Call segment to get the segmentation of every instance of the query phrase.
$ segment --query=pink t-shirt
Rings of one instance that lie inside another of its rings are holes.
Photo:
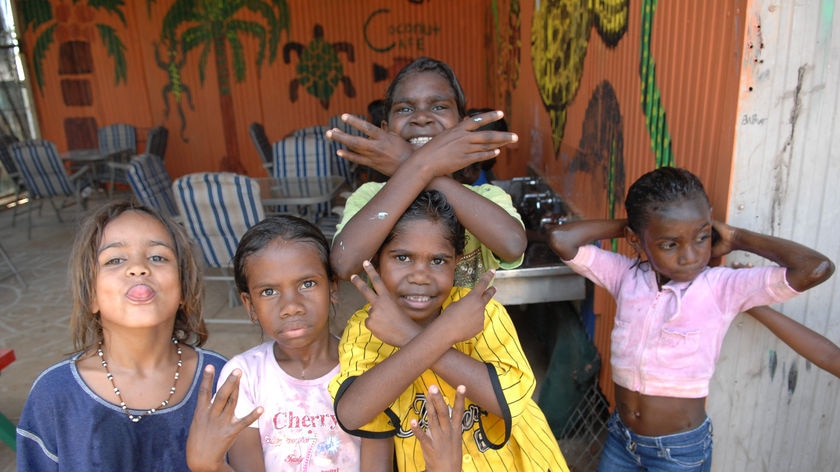
[[[266,471],[313,471],[356,472],[360,471],[360,438],[345,433],[338,424],[334,411],[332,398],[327,388],[329,383],[339,372],[339,363],[327,374],[318,379],[308,380],[297,379],[289,375],[279,366],[273,355],[273,339],[235,356],[225,365],[217,379],[219,388],[234,368],[242,369],[239,395],[235,415],[242,418],[258,406],[265,408],[263,414],[251,427],[259,427]]]
[[[566,262],[569,267],[611,293],[617,304],[615,324],[611,336],[611,361],[613,381],[622,387],[648,395],[688,398],[700,398],[708,396],[709,385],[726,331],[737,314],[755,306],[773,304],[791,299],[798,294],[787,282],[784,267],[775,266],[741,269],[722,267],[707,268],[691,282],[668,282],[658,291],[655,272],[646,265],[633,267],[637,260],[590,245],[580,247],[574,259]]]

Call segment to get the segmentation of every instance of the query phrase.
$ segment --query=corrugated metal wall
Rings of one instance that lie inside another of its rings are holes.
[[[836,191],[840,175],[840,156],[833,142],[840,133],[840,100],[837,73],[840,68],[840,15],[832,0],[785,2],[755,0],[749,5],[743,52],[743,73],[739,89],[739,102],[729,223],[787,238],[818,249],[840,263],[840,198]],[[840,435],[840,379],[808,363],[747,315],[740,315],[728,333],[709,397],[708,410],[715,423],[715,469],[746,471],[838,471]],[[840,339],[840,280],[837,276],[783,306],[779,310],[838,343]],[[742,256],[736,260],[759,262]]]
[[[744,33],[746,0],[733,2],[666,2],[646,1],[630,2],[625,32],[618,38],[601,35],[595,24],[597,12],[578,9],[572,17],[555,2],[522,5],[523,42],[545,23],[540,15],[563,19],[565,31],[574,29],[576,22],[592,21],[593,27],[581,28],[588,36],[581,67],[577,92],[565,106],[565,122],[559,131],[546,112],[549,108],[540,98],[540,80],[535,75],[533,63],[540,64],[540,50],[523,46],[519,88],[515,91],[511,116],[512,128],[520,134],[515,162],[501,161],[519,175],[526,173],[526,164],[543,176],[585,218],[623,217],[623,197],[629,184],[642,174],[668,162],[686,168],[700,175],[712,200],[715,218],[724,219],[728,199],[742,38]],[[610,296],[599,289],[596,295],[596,343],[604,359],[604,367],[609,365],[609,338],[615,306]],[[602,370],[601,383],[609,399],[613,398],[609,367]],[[552,135],[563,136],[558,148],[553,147]],[[562,35],[556,41],[566,41],[569,49],[575,42]],[[629,254],[629,248],[622,242],[618,248]]]
[[[532,64],[541,64],[540,51],[526,45],[547,9],[563,21],[564,31],[574,30],[578,21],[592,21],[584,6],[562,11],[559,2],[539,1],[522,3],[522,64],[509,118],[522,140],[500,164],[512,175],[525,174],[530,166],[545,178],[585,217],[623,216],[623,195],[628,185],[643,172],[670,161],[701,176],[713,201],[714,215],[735,225],[788,238],[818,249],[840,262],[840,198],[832,191],[840,177],[840,157],[831,146],[832,137],[840,136],[836,114],[840,109],[836,73],[840,66],[840,23],[833,0],[778,2],[763,0],[728,2],[632,1],[626,32],[612,45],[594,27],[585,29],[587,44],[575,95],[564,104],[565,121],[559,131],[540,93],[541,86]],[[840,434],[839,379],[807,363],[749,317],[741,314],[728,334],[709,398],[709,413],[715,422],[715,471],[838,471]],[[783,311],[836,342],[840,341],[838,277],[781,307]],[[614,304],[605,292],[596,293],[596,342],[607,366]],[[574,43],[561,33],[557,38],[574,57]],[[606,395],[613,397],[607,368],[601,378]],[[732,255],[729,261],[759,262],[758,258]],[[771,352],[776,354],[777,367],[770,369]],[[563,136],[557,148],[551,136]]]

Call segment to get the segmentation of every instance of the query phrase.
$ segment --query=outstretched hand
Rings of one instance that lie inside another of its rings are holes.
[[[492,131],[475,131],[480,127],[500,119],[504,116],[501,111],[492,111],[466,118],[455,126],[443,131],[413,153],[412,158],[416,158],[432,167],[435,176],[442,176],[449,175],[470,165],[496,157],[500,154],[500,148],[504,146],[518,141],[518,136],[512,132]]]
[[[490,285],[496,270],[489,270],[481,276],[472,290],[464,297],[446,307],[441,314],[441,322],[445,322],[449,328],[446,333],[451,334],[455,342],[465,341],[474,337],[484,330],[484,315],[486,306],[497,290]]]
[[[413,151],[412,145],[397,134],[387,131],[352,114],[344,114],[340,117],[344,122],[365,134],[367,136],[357,136],[346,133],[336,128],[326,131],[326,137],[347,147],[342,149],[337,150],[338,156],[360,165],[369,167],[387,176],[391,176],[399,166]]]
[[[241,372],[237,369],[233,371],[211,401],[214,378],[214,367],[209,365],[205,367],[198,393],[197,404],[189,432],[186,450],[188,467],[194,472],[205,471],[231,470],[225,460],[225,456],[239,434],[252,423],[257,420],[263,411],[262,407],[258,407],[245,417],[237,419],[234,414],[238,397]]]
[[[369,261],[363,261],[363,267],[371,283],[372,288],[360,277],[356,274],[352,275],[350,280],[353,284],[370,304],[369,314],[366,325],[372,334],[384,342],[393,346],[400,347],[404,346],[421,331],[421,327],[409,317],[404,312],[397,304],[392,295],[385,286],[379,274]]]
[[[417,153],[425,163],[432,158],[436,176],[448,175],[473,163],[491,159],[499,154],[499,148],[517,141],[519,137],[515,133],[496,131],[475,131],[480,127],[503,118],[503,112],[493,111],[466,118],[454,127],[443,131],[417,150],[403,138],[394,132],[387,131],[351,114],[342,114],[342,120],[367,136],[354,136],[336,129],[326,131],[326,137],[348,147],[337,152],[340,157],[361,165],[372,168],[390,177],[404,161]]]
[[[426,396],[427,422],[425,431],[421,428],[416,419],[412,419],[410,423],[412,432],[418,440],[422,450],[427,472],[454,472],[461,471],[462,457],[462,429],[461,425],[464,408],[466,388],[462,385],[457,387],[455,400],[451,411],[437,386],[431,385]]]

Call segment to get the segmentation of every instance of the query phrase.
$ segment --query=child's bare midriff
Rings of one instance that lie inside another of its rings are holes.
[[[615,385],[616,406],[622,421],[634,433],[645,436],[663,436],[693,430],[700,426],[705,420],[705,398],[678,398],[646,395]]]

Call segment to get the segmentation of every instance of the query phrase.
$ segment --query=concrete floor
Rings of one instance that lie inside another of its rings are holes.
[[[4,261],[0,260],[0,348],[13,348],[18,359],[0,373],[0,411],[16,424],[32,382],[43,369],[64,358],[73,349],[67,324],[72,306],[66,279],[67,260],[77,221],[75,206],[63,212],[64,223],[59,223],[49,204],[44,204],[43,213],[33,212],[32,238],[27,238],[26,214],[20,215],[12,228],[12,210],[0,210],[0,243],[5,248],[26,284],[22,285]],[[261,334],[255,326],[248,324],[212,324],[213,319],[233,318],[246,319],[241,307],[229,307],[224,282],[208,282],[206,313],[210,335],[206,347],[229,357],[262,342]],[[551,319],[530,319],[527,306],[507,307],[520,333],[521,341],[538,379],[542,377],[554,340]],[[363,304],[363,299],[351,284],[344,282],[341,286],[333,332],[339,335],[348,316]],[[0,443],[0,471],[15,471],[13,450]],[[94,194],[89,205],[100,204],[106,200],[104,194]]]

